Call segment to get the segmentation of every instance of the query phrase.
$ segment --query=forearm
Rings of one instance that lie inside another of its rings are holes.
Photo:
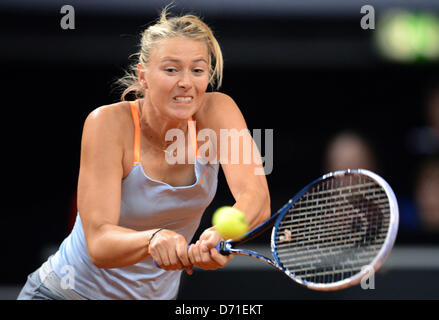
[[[138,263],[149,255],[149,240],[152,234],[159,229],[155,229],[144,231],[137,231],[115,225],[106,224],[99,227],[99,229],[95,231],[94,237],[90,237],[88,246],[90,257],[93,263],[100,268],[111,268],[124,267]]]
[[[269,194],[258,190],[249,190],[244,192],[237,197],[236,202],[233,207],[234,207],[242,211],[245,215],[250,229],[254,228],[269,218],[271,214],[270,199]]]

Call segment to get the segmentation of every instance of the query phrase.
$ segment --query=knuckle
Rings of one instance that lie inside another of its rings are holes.
[[[149,248],[150,250],[154,250],[156,248],[157,244],[157,242],[155,241],[153,241],[149,243]]]
[[[173,240],[176,241],[180,241],[184,239],[185,238],[181,235],[177,233],[176,232],[173,236]]]
[[[206,264],[210,263],[211,260],[209,256],[205,255],[204,256],[203,254],[202,259],[201,261]]]
[[[196,255],[195,259],[198,264],[203,263],[202,257],[200,255]]]

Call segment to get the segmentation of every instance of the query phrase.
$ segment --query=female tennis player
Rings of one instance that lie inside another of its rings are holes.
[[[218,167],[220,162],[234,200],[234,207],[244,211],[251,229],[270,217],[270,199],[265,175],[255,175],[255,169],[262,169],[260,159],[249,164],[242,163],[234,164],[230,161],[208,162],[200,158],[191,163],[187,152],[184,163],[170,164],[167,158],[169,146],[174,141],[167,141],[165,134],[174,128],[183,134],[186,146],[197,151],[196,139],[188,139],[204,129],[210,129],[220,138],[220,129],[247,129],[242,113],[231,97],[218,92],[206,92],[209,84],[217,89],[221,86],[223,63],[220,47],[210,28],[195,15],[170,16],[165,7],[157,24],[149,26],[142,34],[139,59],[122,81],[126,86],[120,102],[100,107],[91,112],[85,121],[82,139],[80,169],[78,184],[78,214],[72,232],[62,243],[58,251],[30,276],[17,299],[176,299],[182,270],[192,273],[193,266],[208,270],[224,267],[231,259],[218,253],[214,247],[222,239],[213,226],[204,231],[198,240],[188,247],[198,227],[202,215],[216,194]],[[217,143],[217,159],[230,160],[231,155],[224,157]],[[127,96],[133,94],[136,98],[132,101],[125,101]]]

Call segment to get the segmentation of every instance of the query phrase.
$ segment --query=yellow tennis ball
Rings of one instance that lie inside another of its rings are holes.
[[[219,234],[225,239],[238,239],[244,235],[248,230],[248,224],[245,216],[243,212],[238,209],[229,206],[225,206],[216,210],[214,214],[212,219],[212,223]]]

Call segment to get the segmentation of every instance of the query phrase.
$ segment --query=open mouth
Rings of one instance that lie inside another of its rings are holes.
[[[192,102],[193,98],[192,96],[177,96],[173,98],[173,102],[174,101],[178,103],[188,103]]]

